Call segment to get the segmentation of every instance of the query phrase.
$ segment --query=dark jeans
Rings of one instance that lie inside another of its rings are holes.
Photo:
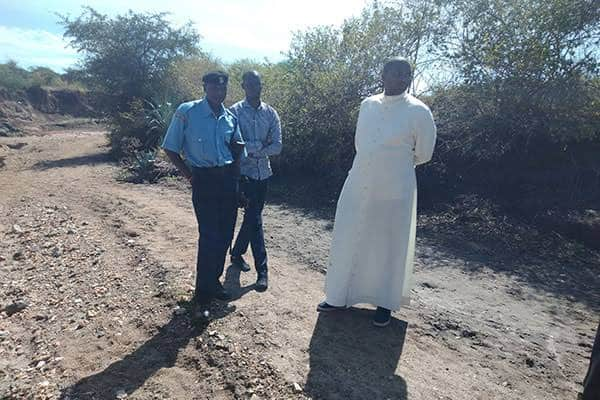
[[[212,299],[219,284],[219,279],[223,271],[227,250],[231,243],[233,236],[237,211],[237,195],[239,178],[235,173],[234,168],[226,166],[215,168],[193,168],[192,198],[199,231],[195,297],[197,301],[203,302]]]
[[[600,323],[596,332],[596,336],[591,355],[589,367],[586,377],[584,380],[584,385],[583,400],[596,400],[600,399]]]
[[[258,271],[267,271],[267,255],[265,246],[262,217],[262,213],[265,201],[268,185],[268,179],[262,180],[256,180],[247,178],[242,181],[241,188],[248,201],[248,205],[245,210],[242,224],[231,253],[233,257],[240,256],[246,253],[249,244],[251,245],[255,266]]]

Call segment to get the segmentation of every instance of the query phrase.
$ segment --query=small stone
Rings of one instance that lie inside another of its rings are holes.
[[[25,258],[23,252],[20,250],[13,254],[13,259],[18,261],[19,260],[23,260]]]
[[[39,386],[44,387],[48,387],[50,383],[49,382],[48,380],[45,380],[41,382],[40,381]]]
[[[213,331],[209,331],[209,336],[211,336],[211,337],[216,335],[217,333],[217,331],[211,330]]]
[[[303,390],[301,386],[296,382],[294,382],[293,385],[293,389],[295,393],[301,393]]]
[[[9,317],[13,315],[26,309],[29,305],[24,301],[22,301],[18,300],[7,306],[0,311],[4,311]]]
[[[474,331],[472,331],[467,329],[463,329],[461,333],[462,337],[474,337],[478,334]]]
[[[0,255],[0,262],[2,262],[6,260],[6,258],[4,256]]]
[[[502,386],[506,387],[510,384],[506,381],[504,381],[503,383],[502,381]]]
[[[225,350],[229,351],[229,346],[225,343],[221,341],[220,341],[216,343],[215,346],[218,349]]]
[[[44,367],[46,364],[46,362],[42,360],[43,361],[39,361],[36,366],[37,369]]]
[[[123,390],[118,390],[116,394],[116,398],[119,399],[123,399],[127,397],[128,396],[126,392]]]
[[[107,293],[108,291],[108,289],[106,287],[102,286],[97,286],[99,287],[95,287],[94,290],[96,294],[96,295],[101,296]]]
[[[535,363],[533,359],[529,358],[527,358],[526,361],[527,366],[531,368],[532,367],[534,367]]]
[[[62,250],[58,247],[54,247],[52,251],[52,256],[57,258],[61,256],[62,254]]]
[[[421,283],[421,286],[428,289],[436,289],[439,287],[435,284],[430,282],[425,282]]]
[[[12,232],[17,234],[21,234],[25,232],[24,231],[18,224],[14,224],[12,228]]]
[[[77,232],[73,229],[71,228],[67,230],[67,234],[74,234]]]
[[[173,309],[173,313],[176,315],[182,315],[186,313],[186,309],[178,306]]]

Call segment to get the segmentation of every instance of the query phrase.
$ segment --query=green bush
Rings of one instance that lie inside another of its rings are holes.
[[[36,67],[29,70],[19,67],[15,61],[10,61],[0,65],[0,86],[12,91],[17,90],[25,90],[32,87],[56,88],[74,90],[85,90],[85,86],[78,80],[68,80],[62,75],[46,67]]]
[[[0,64],[0,86],[4,87],[11,90],[20,90],[25,89],[31,85],[31,78],[29,72],[17,66],[16,62],[10,61],[4,64]]]
[[[63,19],[69,37],[86,56],[83,71],[68,71],[66,77],[82,77],[107,93],[118,94],[112,114],[111,146],[119,157],[130,157],[137,170],[152,169],[154,152],[177,104],[202,97],[201,75],[210,70],[223,69],[231,73],[227,105],[244,97],[239,82],[244,71],[255,68],[263,75],[263,98],[278,110],[283,124],[284,153],[273,161],[280,174],[300,174],[325,181],[334,193],[345,177],[354,156],[354,130],[361,99],[381,91],[380,72],[385,59],[402,54],[414,65],[416,79],[411,90],[431,106],[438,126],[439,141],[432,162],[418,169],[422,200],[434,203],[459,193],[478,192],[531,208],[592,205],[600,200],[600,92],[599,70],[600,10],[595,0],[458,0],[391,0],[370,2],[359,17],[350,18],[339,26],[322,26],[295,33],[285,60],[275,64],[242,59],[227,66],[201,51],[197,44],[198,35],[188,26],[178,30],[169,27],[162,14],[129,14],[111,19],[90,9],[75,20]],[[127,42],[124,55],[113,56],[113,43]],[[13,68],[9,78],[12,85],[21,85],[22,74]],[[37,81],[52,81],[53,75],[44,70],[37,72]],[[160,62],[153,63],[146,53],[155,54]],[[418,79],[427,76],[426,86]]]

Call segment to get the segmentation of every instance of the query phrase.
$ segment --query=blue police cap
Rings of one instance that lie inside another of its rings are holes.
[[[207,73],[203,75],[202,80],[204,84],[208,83],[217,84],[227,84],[228,82],[228,76],[225,72],[219,71],[213,71]]]

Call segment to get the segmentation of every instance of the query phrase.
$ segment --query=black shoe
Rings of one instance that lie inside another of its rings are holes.
[[[195,303],[192,309],[192,318],[197,319],[202,319],[207,320],[209,319],[211,314],[210,309],[210,302],[204,302],[200,303]]]
[[[384,327],[390,324],[391,320],[391,311],[388,309],[382,307],[378,307],[375,313],[374,319],[373,320],[373,324],[378,327]]]
[[[232,297],[230,293],[224,288],[220,282],[218,282],[217,287],[215,291],[214,297],[219,300],[224,301],[232,300],[231,299]]]
[[[247,272],[251,270],[250,264],[246,263],[242,256],[238,256],[231,256],[231,264],[236,267],[240,269],[241,271],[246,272]]]
[[[317,305],[317,311],[320,312],[338,311],[342,310],[346,310],[348,308],[345,306],[334,306],[329,304],[325,301],[322,302]]]
[[[255,286],[256,291],[261,292],[263,292],[267,290],[268,286],[268,279],[267,272],[265,271],[260,271],[262,272],[258,272],[257,280]]]

